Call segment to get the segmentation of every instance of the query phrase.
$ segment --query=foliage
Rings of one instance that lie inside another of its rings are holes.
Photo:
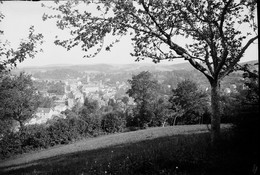
[[[109,99],[108,102],[108,106],[111,106],[112,110],[115,111],[119,109],[119,105],[118,104],[114,99]]]
[[[7,135],[6,135],[1,139],[0,144],[0,158],[3,158],[11,156],[16,154],[20,154],[24,152],[23,151],[21,145],[22,145],[21,140],[18,133],[14,133],[12,132]]]
[[[101,134],[102,134],[102,130],[101,126],[102,116],[99,114],[88,114],[83,116],[81,115],[80,114],[80,119],[85,122],[88,126],[87,130],[89,134],[94,135],[92,136],[97,136]]]
[[[52,108],[54,104],[54,102],[52,98],[48,97],[40,96],[39,103],[39,107],[46,108]]]
[[[58,19],[57,26],[61,29],[68,28],[71,30],[72,38],[67,40],[56,39],[55,43],[64,47],[69,50],[73,47],[80,45],[83,50],[87,51],[91,48],[97,46],[102,47],[104,43],[104,37],[111,33],[116,36],[120,36],[125,35],[130,32],[135,35],[132,37],[135,47],[133,55],[139,60],[149,57],[156,62],[166,59],[172,59],[181,57],[187,59],[191,65],[203,73],[208,78],[213,80],[215,75],[224,76],[230,72],[238,62],[249,45],[259,37],[255,32],[257,28],[255,21],[255,13],[256,1],[238,1],[240,2],[229,1],[217,2],[204,0],[196,1],[178,1],[174,2],[168,1],[154,1],[152,2],[143,0],[141,1],[130,1],[128,4],[123,1],[113,1],[109,2],[101,1],[96,2],[96,7],[100,15],[94,15],[85,11],[83,13],[77,9],[75,5],[81,5],[79,1],[60,4],[59,7],[52,7],[53,10],[57,10],[61,14],[54,16],[45,14],[43,19],[54,18]],[[172,38],[177,35],[182,35],[190,37],[194,40],[193,44],[186,46],[186,49],[177,44]],[[242,32],[235,26],[243,24],[244,26],[248,26],[253,30],[248,30],[246,34]],[[162,49],[162,45],[167,45],[171,49],[166,51]],[[206,63],[207,69],[201,64],[196,61],[197,60]],[[242,41],[248,40],[246,44],[242,47]],[[114,43],[106,47],[108,51]],[[212,66],[216,67],[216,72],[212,70]],[[85,1],[86,4],[91,4],[91,1]],[[243,10],[246,15],[240,15]],[[99,47],[97,53],[102,49]],[[113,15],[108,15],[108,13],[113,13]],[[94,24],[89,27],[89,23]]]
[[[3,158],[22,153],[27,152],[34,150],[44,149],[53,146],[61,144],[67,144],[80,139],[84,137],[96,136],[102,132],[96,133],[90,132],[91,129],[89,129],[90,125],[84,121],[80,119],[74,118],[69,118],[65,119],[59,118],[56,120],[50,121],[45,125],[30,125],[24,126],[23,130],[16,132],[10,132],[2,137],[0,141],[0,158]]]
[[[0,140],[2,137],[3,136],[11,132],[12,132],[13,125],[14,127],[13,121],[9,120],[4,120],[0,119]]]
[[[258,39],[256,17],[255,12],[257,4],[255,0],[249,1],[235,1],[231,0],[218,2],[220,1],[203,0],[195,1],[186,0],[170,1],[152,1],[148,0],[130,1],[127,2],[118,0],[106,1],[101,0],[94,3],[89,0],[81,2],[96,7],[98,14],[93,14],[85,10],[82,11],[75,8],[82,3],[78,1],[70,1],[64,4],[59,4],[58,7],[50,7],[54,10],[60,12],[59,15],[44,15],[42,19],[57,18],[57,27],[62,30],[68,28],[71,34],[71,38],[64,40],[57,38],[55,44],[63,46],[68,50],[76,46],[81,46],[83,51],[88,51],[92,48],[97,50],[93,53],[88,53],[86,57],[92,57],[98,54],[104,46],[109,51],[116,42],[119,42],[121,37],[130,33],[134,49],[131,55],[136,57],[138,61],[147,58],[151,58],[156,64],[162,60],[170,60],[179,58],[183,58],[189,62],[192,66],[203,74],[208,80],[211,86],[212,130],[212,142],[216,141],[220,133],[220,99],[219,95],[220,91],[219,86],[222,79],[233,71],[238,68],[238,63],[250,45]],[[175,39],[175,36],[182,36],[191,39],[192,43],[186,45],[184,49]],[[105,42],[105,37],[111,35],[116,39],[108,44]],[[245,33],[240,29],[245,27],[249,27]]]
[[[53,146],[59,144],[66,144],[77,139],[79,139],[79,137],[83,137],[86,133],[87,129],[87,124],[83,122],[80,120],[73,118],[69,118],[71,119],[59,119],[47,128],[49,134],[50,140],[50,145]]]
[[[47,129],[46,130],[46,126],[42,125],[29,125],[24,128],[24,130],[18,133],[22,144],[22,148],[25,152],[36,149],[42,148],[46,148],[50,147],[50,136]]]
[[[128,104],[129,100],[130,99],[126,96],[122,97],[121,101],[126,105]]]
[[[7,170],[6,174],[34,174],[38,173],[43,174],[47,173],[60,174],[175,174],[179,175],[188,174],[245,174],[252,174],[253,159],[253,155],[249,154],[245,157],[240,157],[246,153],[244,148],[239,145],[233,143],[228,134],[228,132],[224,132],[223,143],[220,145],[218,150],[211,149],[208,143],[210,139],[210,135],[207,133],[187,134],[183,135],[166,136],[153,139],[146,139],[138,142],[122,144],[119,146],[101,147],[91,150],[81,151],[71,154],[64,154],[53,157],[47,158],[30,167],[30,165],[16,169],[11,170]],[[125,140],[124,135],[119,138]],[[100,139],[97,140],[100,144]]]
[[[61,112],[61,114],[65,115],[67,119],[68,118],[77,118],[78,116],[76,112],[68,109],[66,109],[66,110]]]
[[[206,110],[208,103],[208,97],[206,93],[199,89],[199,88],[198,84],[190,80],[185,80],[179,83],[178,82],[177,88],[172,90],[172,94],[169,100],[171,104],[171,109],[176,112],[177,112],[180,117],[183,124],[192,124],[199,123],[200,118],[201,118],[206,111]]]
[[[50,139],[46,129],[45,126],[42,126],[33,125],[29,126],[25,126],[25,127],[22,131],[16,132],[11,132],[4,136],[0,141],[0,158],[8,157],[13,155],[22,153],[37,149],[46,148],[50,147],[49,143]]]
[[[92,135],[97,136],[101,133],[102,133],[101,125],[101,121],[102,119],[101,112],[99,112],[99,105],[97,100],[91,100],[87,98],[86,98],[82,107],[80,109],[79,107],[78,115],[81,120],[85,122],[88,126],[88,132]]]
[[[136,104],[137,118],[138,122],[138,126],[142,126],[141,127],[150,123],[153,117],[153,109],[152,107],[157,97],[157,90],[159,86],[157,81],[153,79],[152,75],[151,73],[147,71],[143,71],[137,75],[134,75],[131,80],[128,81],[131,87],[130,88],[127,92],[128,95],[133,98]]]
[[[245,160],[250,159],[253,164],[257,164],[259,155],[260,155],[259,148],[259,120],[259,75],[258,70],[255,70],[249,67],[249,65],[245,65],[244,70],[243,76],[244,80],[244,89],[238,91],[236,98],[236,103],[238,103],[236,110],[235,120],[231,120],[234,124],[234,133],[235,141],[234,145],[238,145],[237,150],[244,150],[238,153],[242,154],[240,158]],[[252,170],[256,172],[255,169]]]
[[[245,80],[244,84],[246,88],[243,92],[240,92],[245,94],[245,98],[243,102],[244,104],[248,104],[255,105],[259,104],[259,71],[255,70],[250,70],[249,65],[246,65],[245,71],[243,75],[243,77]]]
[[[109,133],[122,132],[125,128],[126,120],[125,122],[124,114],[120,112],[114,111],[116,112],[111,112],[106,114],[102,117],[101,126],[103,130]]]
[[[168,123],[167,121],[171,119],[173,114],[172,108],[171,110],[170,108],[170,104],[168,100],[168,98],[161,97],[155,102],[154,107],[154,118],[152,120],[151,126],[164,126]]]
[[[138,126],[138,122],[136,117],[134,116],[138,115],[135,113],[137,113],[136,108],[132,107],[128,107],[125,112],[126,123],[126,127],[130,129],[130,131],[132,127],[136,127]]]
[[[246,64],[246,69],[242,75],[243,79],[243,87],[241,88],[237,88],[236,91],[231,93],[227,95],[222,95],[221,98],[222,110],[222,114],[223,122],[237,122],[243,113],[259,112],[259,82],[258,71],[248,67],[250,66]]]
[[[43,35],[41,34],[35,34],[35,30],[33,25],[29,29],[29,34],[27,39],[28,40],[24,39],[20,42],[18,49],[10,48],[10,42],[6,40],[7,41],[0,40],[0,73],[7,71],[16,66],[18,62],[20,63],[24,61],[27,57],[34,58],[37,53],[42,51],[40,48],[38,51],[37,47],[43,43]],[[0,23],[4,16],[1,12],[0,15]],[[0,31],[0,36],[4,35],[4,31]]]
[[[20,73],[20,75],[16,76],[17,75],[12,76],[12,75],[5,76],[2,80],[0,84],[0,102],[1,116],[0,116],[2,120],[14,120],[19,122],[21,128],[25,123],[25,122],[31,118],[32,118],[32,115],[36,110],[38,106],[38,98],[40,96],[36,93],[36,89],[34,88],[32,80],[31,81],[31,76],[24,73]]]
[[[98,108],[99,110],[99,105],[97,100],[91,100],[87,98],[86,98],[84,102],[83,106],[80,113],[83,115],[86,114],[91,114],[97,112]]]
[[[242,94],[236,93],[232,93],[228,95],[221,95],[220,99],[221,107],[221,121],[224,123],[233,123],[236,119],[236,118],[239,113],[239,109],[241,109],[242,105],[241,100],[245,97],[239,96]]]
[[[65,84],[61,82],[55,82],[57,83],[52,83],[48,88],[47,92],[49,93],[53,93],[59,95],[63,95],[65,92],[65,87],[64,89]]]

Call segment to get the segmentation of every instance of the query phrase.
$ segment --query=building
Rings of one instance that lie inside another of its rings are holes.
[[[84,85],[82,88],[83,92],[85,92],[87,94],[97,92],[99,91],[99,87],[98,86],[94,86]]]
[[[53,112],[51,108],[38,108],[35,114],[36,115],[39,117],[50,117],[48,116],[52,115]]]
[[[55,114],[54,110],[50,108],[38,108],[35,114],[34,113],[34,117],[25,125],[32,124],[40,124],[48,122],[46,121],[52,118],[53,114]]]
[[[67,110],[65,109],[69,109],[67,108],[69,107],[64,104],[61,104],[54,107],[54,114],[57,115],[61,113],[61,112]]]

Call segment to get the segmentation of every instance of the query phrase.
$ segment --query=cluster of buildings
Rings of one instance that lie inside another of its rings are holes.
[[[67,109],[71,109],[75,106],[82,107],[86,98],[90,100],[95,100],[99,103],[99,107],[104,106],[108,104],[109,99],[114,99],[118,89],[122,89],[126,91],[128,86],[125,82],[119,83],[121,82],[116,82],[115,86],[109,86],[102,83],[102,81],[96,81],[90,82],[89,77],[84,85],[79,79],[69,79],[65,81],[64,92],[66,92],[62,95],[59,95],[51,93],[44,92],[43,95],[51,98],[55,97],[54,106],[51,108],[38,108],[34,116],[27,124],[37,124],[46,123],[48,119],[52,119],[55,116],[64,118],[65,117],[61,112]]]

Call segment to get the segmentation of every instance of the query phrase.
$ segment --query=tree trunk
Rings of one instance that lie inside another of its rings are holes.
[[[174,119],[173,125],[176,125],[176,121],[178,117],[177,115]]]
[[[221,115],[220,110],[220,85],[218,81],[213,81],[215,82],[211,83],[211,107],[212,111],[211,120],[211,141],[214,146],[218,141],[220,137],[220,119]]]
[[[162,127],[166,127],[165,126],[167,119],[165,119],[162,123]]]
[[[166,122],[165,121],[162,123],[162,127],[165,127]]]
[[[24,126],[23,122],[19,120],[18,123],[19,121],[20,127],[20,131],[24,130]]]

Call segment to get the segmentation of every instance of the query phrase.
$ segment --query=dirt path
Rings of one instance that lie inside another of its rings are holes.
[[[183,134],[187,134],[203,132],[209,132],[206,125],[188,125],[184,126],[175,126],[152,128],[131,132],[115,134],[89,139],[82,140],[68,145],[64,145],[32,153],[28,153],[4,160],[0,161],[0,169],[3,168],[16,165],[25,164],[29,163],[36,160],[43,159],[59,155],[71,153],[81,151],[90,150],[107,147],[121,144],[132,143],[145,140],[153,139],[155,138],[169,136]],[[227,129],[232,126],[224,124],[220,126],[223,129]]]

